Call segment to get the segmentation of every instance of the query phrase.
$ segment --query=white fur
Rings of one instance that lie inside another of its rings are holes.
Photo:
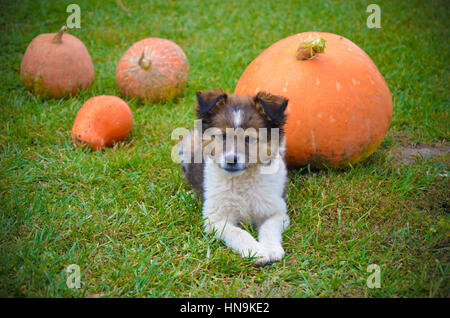
[[[234,126],[235,128],[239,128],[241,126],[242,116],[241,111],[242,110],[238,109],[234,111],[233,110],[234,118]]]
[[[259,165],[254,165],[237,176],[227,174],[210,158],[206,158],[204,169],[204,196],[203,213],[205,220],[205,228],[207,232],[212,232],[219,238],[224,240],[225,244],[244,256],[257,256],[255,263],[259,265],[281,260],[284,255],[284,251],[281,244],[283,230],[289,225],[289,218],[286,212],[286,204],[283,198],[283,193],[287,177],[286,165],[282,159],[274,161],[278,164],[278,169],[274,169],[269,173],[263,171]],[[249,220],[258,227],[258,240],[254,239],[247,231],[238,226],[240,222],[245,222]],[[284,151],[284,147],[281,147],[280,151]]]

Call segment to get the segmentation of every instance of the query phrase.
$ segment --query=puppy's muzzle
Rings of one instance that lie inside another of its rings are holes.
[[[242,173],[246,168],[246,167],[245,163],[240,161],[238,156],[236,154],[232,153],[233,154],[226,154],[224,157],[224,161],[220,163],[220,167],[228,174],[234,175],[238,175]]]

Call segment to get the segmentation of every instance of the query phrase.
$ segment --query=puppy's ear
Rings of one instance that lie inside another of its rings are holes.
[[[288,104],[288,99],[284,97],[264,92],[258,92],[254,98],[256,107],[258,111],[266,116],[271,121],[279,125],[284,125],[286,118],[285,110]]]
[[[220,89],[213,90],[200,91],[196,93],[198,103],[197,114],[198,118],[202,118],[207,114],[211,112],[219,106],[226,103],[227,99],[227,94]]]

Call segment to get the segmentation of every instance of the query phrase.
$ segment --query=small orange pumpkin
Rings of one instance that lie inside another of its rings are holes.
[[[245,70],[238,82],[235,91],[238,95],[254,94],[261,90],[288,97],[286,133],[286,162],[292,166],[303,166],[309,164],[315,167],[345,167],[365,159],[375,151],[382,141],[388,129],[392,114],[393,107],[391,94],[385,81],[376,66],[367,54],[350,40],[336,34],[317,32],[305,32],[288,37],[277,42],[261,53]]]
[[[34,38],[27,48],[21,63],[20,75],[25,87],[32,91],[34,94],[46,97],[53,97],[58,98],[69,95],[75,95],[80,90],[88,89],[94,78],[94,67],[90,56],[84,44],[77,38],[69,34],[64,34],[67,29],[64,25],[58,33],[42,34]]]
[[[170,40],[158,38],[146,38],[134,44],[127,50],[118,63],[116,70],[116,80],[122,94],[131,98],[137,98],[154,103],[164,102],[182,93],[187,86],[189,66],[187,58],[182,49],[176,44]]]
[[[82,105],[75,118],[72,130],[72,138],[78,143],[86,144],[95,150],[99,150],[105,147],[111,146],[116,142],[126,138],[130,131],[132,124],[132,113],[127,103],[118,97],[107,95],[102,95],[90,98]]]

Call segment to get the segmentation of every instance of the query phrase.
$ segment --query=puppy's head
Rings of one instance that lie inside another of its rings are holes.
[[[246,170],[259,164],[268,165],[272,159],[279,154],[284,140],[284,133],[283,129],[286,119],[285,110],[289,101],[286,98],[259,91],[254,97],[248,95],[243,97],[226,93],[220,89],[197,92],[197,98],[198,102],[197,115],[202,121],[202,130],[203,136],[211,136],[210,142],[204,143],[204,154],[213,156],[214,162],[228,175],[240,175]]]

